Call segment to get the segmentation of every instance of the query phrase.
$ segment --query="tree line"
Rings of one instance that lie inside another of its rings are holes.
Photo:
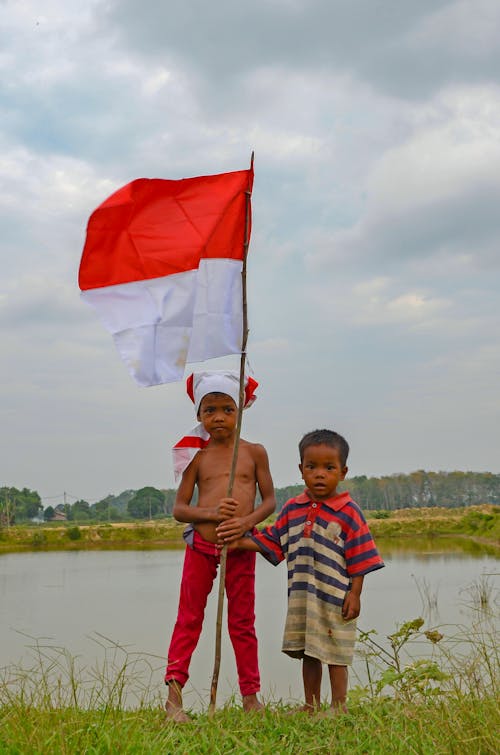
[[[438,507],[463,507],[486,503],[500,505],[500,474],[468,472],[428,472],[420,470],[407,474],[397,474],[379,477],[358,476],[345,481],[344,486],[362,507],[369,510],[393,510],[403,508]]]
[[[500,505],[500,474],[467,472],[428,472],[421,470],[406,474],[399,474],[377,477],[358,476],[346,479],[338,490],[348,490],[354,500],[365,510],[382,510],[389,511],[405,508],[437,507],[456,508],[486,503]],[[303,486],[296,485],[276,489],[277,509],[281,508],[287,500],[302,491]]]
[[[461,507],[486,503],[500,505],[500,474],[467,472],[428,472],[421,470],[411,473],[377,477],[359,476],[347,479],[342,485],[360,505],[363,509],[388,511],[404,508],[435,507]],[[91,504],[83,499],[70,503],[61,503],[44,507],[38,492],[24,488],[20,490],[13,487],[0,487],[0,527],[43,518],[46,522],[61,519],[69,521],[116,521],[160,518],[172,515],[176,489],[159,489],[149,486],[136,490],[127,490],[117,495],[109,495],[97,502]],[[289,499],[304,490],[301,484],[276,488],[277,511]]]

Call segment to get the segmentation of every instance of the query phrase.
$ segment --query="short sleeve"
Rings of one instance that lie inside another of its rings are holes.
[[[349,529],[345,542],[345,559],[347,572],[350,577],[360,576],[384,567],[384,563],[378,551],[368,526],[360,509],[356,507],[355,525]]]
[[[277,565],[283,561],[285,557],[277,529],[276,523],[255,534],[251,535],[251,539],[258,545],[263,555],[268,561],[274,565]]]

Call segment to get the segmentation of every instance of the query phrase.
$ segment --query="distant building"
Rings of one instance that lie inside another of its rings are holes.
[[[67,516],[66,512],[65,512],[62,504],[60,504],[54,508],[54,514],[51,520],[54,521],[67,521]]]
[[[52,521],[67,521],[67,515],[63,512],[59,511],[55,511],[53,516]]]

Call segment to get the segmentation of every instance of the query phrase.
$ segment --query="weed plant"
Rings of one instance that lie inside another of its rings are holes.
[[[467,587],[462,591],[466,598],[466,602],[471,605],[477,610],[483,611],[489,609],[490,606],[498,607],[498,594],[493,585],[492,577],[497,575],[483,573]]]
[[[32,647],[34,660],[32,668],[5,668],[0,683],[0,753],[11,755],[105,754],[118,753],[205,754],[232,753],[270,755],[313,753],[352,753],[441,755],[498,753],[499,709],[499,655],[495,632],[495,616],[485,615],[470,627],[426,628],[422,618],[404,622],[388,637],[380,640],[374,632],[360,632],[358,648],[368,668],[368,683],[353,686],[349,695],[349,713],[330,718],[290,713],[290,705],[284,700],[265,700],[266,710],[261,714],[247,714],[231,699],[210,718],[205,712],[192,714],[190,724],[166,723],[161,700],[151,697],[152,680],[160,674],[161,659],[131,653],[104,637],[97,636],[105,657],[98,667],[84,668],[64,650],[35,641]]]
[[[424,578],[419,579],[412,574],[412,578],[415,583],[421,601],[424,614],[428,617],[432,616],[437,609],[438,605],[438,588],[433,588],[428,580]]]

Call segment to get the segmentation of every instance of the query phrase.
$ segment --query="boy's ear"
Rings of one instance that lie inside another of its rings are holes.
[[[346,465],[342,470],[342,475],[341,479],[344,480],[348,472],[348,468]]]
[[[298,467],[301,473],[302,478],[303,476],[303,470],[302,463],[300,463],[299,462]]]

